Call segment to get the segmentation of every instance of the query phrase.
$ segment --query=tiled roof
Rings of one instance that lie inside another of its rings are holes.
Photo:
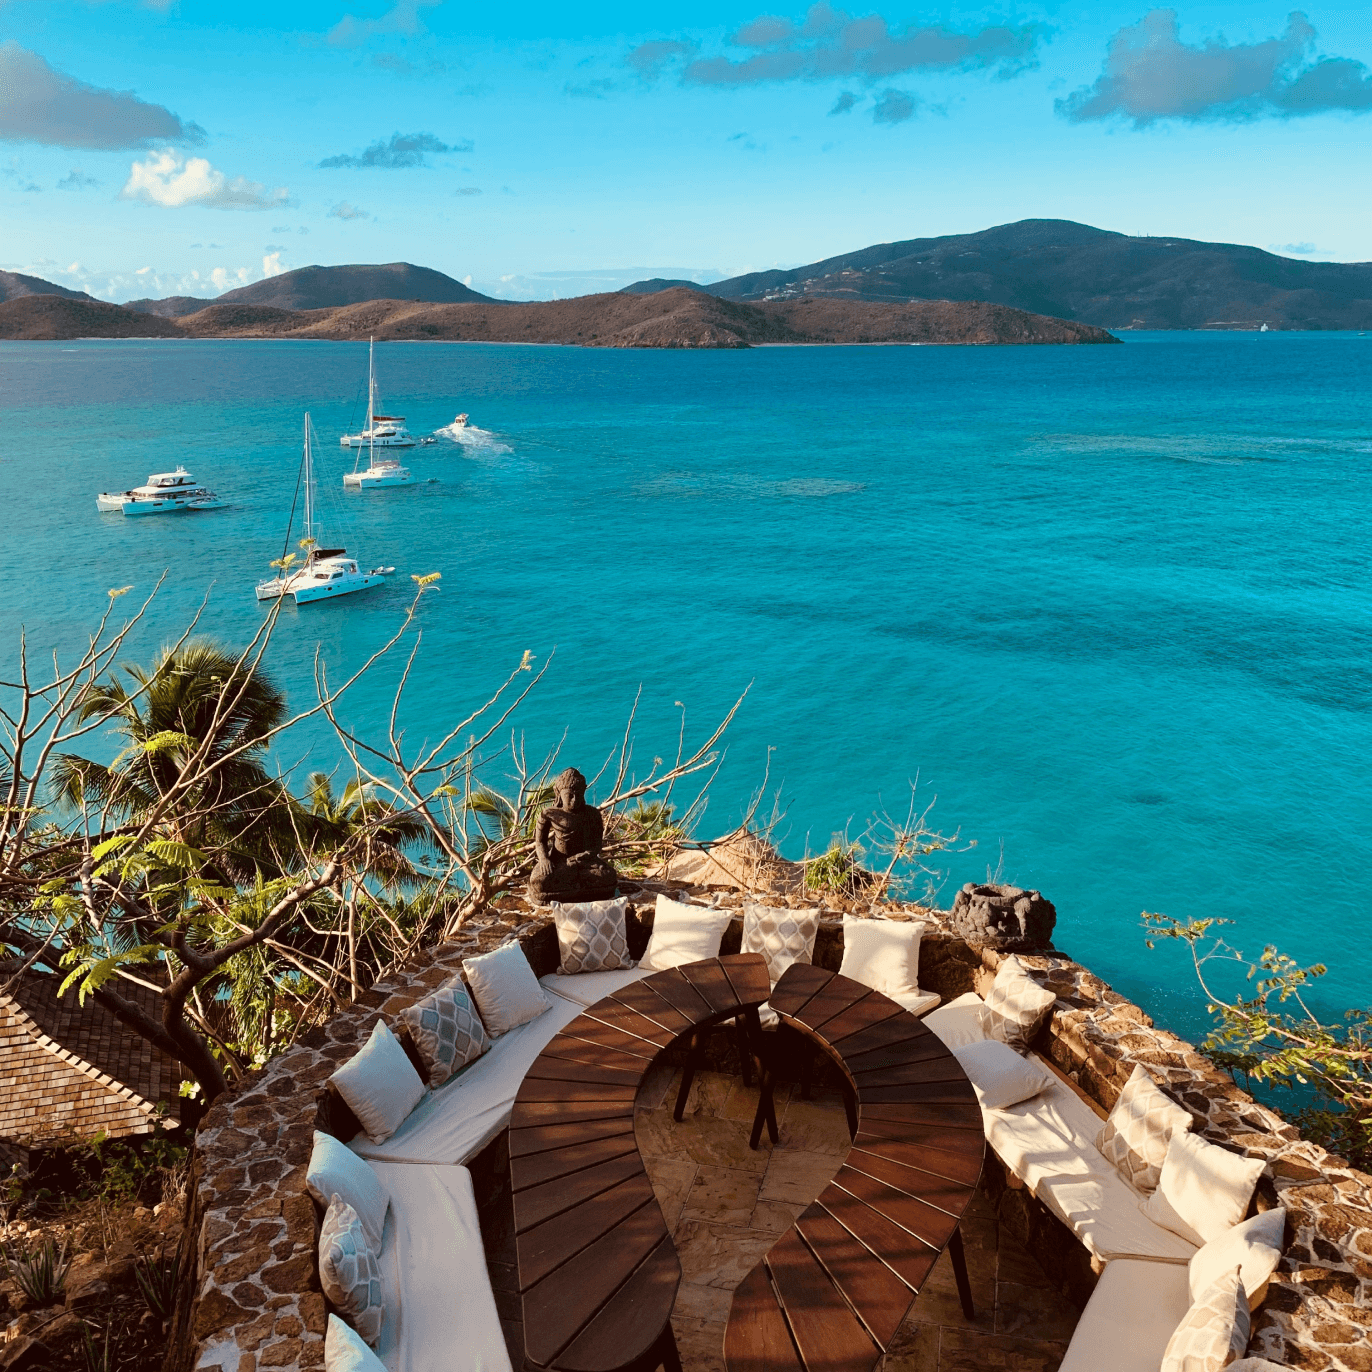
[[[108,1080],[116,1089],[121,1087],[151,1105],[165,1099],[171,1114],[177,1114],[179,1081],[186,1075],[182,1067],[123,1024],[90,996],[82,1006],[75,987],[59,997],[60,978],[52,975],[27,972],[8,996],[0,996],[0,1003],[17,1013],[32,1038],[85,1073]],[[157,992],[122,980],[117,991],[160,1022],[161,1004]]]

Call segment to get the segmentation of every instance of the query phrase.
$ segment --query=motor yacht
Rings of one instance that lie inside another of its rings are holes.
[[[366,425],[359,433],[341,435],[339,445],[352,448],[407,448],[415,446],[416,441],[406,428],[404,417],[377,413],[377,392],[374,363],[374,337],[369,342],[368,408]]]
[[[121,512],[126,515],[145,515],[190,510],[220,509],[224,502],[212,491],[199,484],[185,468],[179,466],[174,472],[151,474],[144,485],[121,492],[97,494],[97,509],[103,512]]]
[[[303,564],[298,563],[298,554],[285,554],[274,565],[278,569],[276,577],[257,583],[256,596],[259,602],[291,597],[297,605],[340,596],[380,585],[396,568],[388,566],[363,571],[357,560],[342,547],[328,548],[320,546],[314,513],[315,484],[312,466],[312,427],[310,416],[306,413],[302,477],[304,496],[304,535],[298,543],[304,554]],[[290,541],[289,525],[285,543]]]

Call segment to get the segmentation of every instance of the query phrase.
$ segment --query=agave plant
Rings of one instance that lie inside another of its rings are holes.
[[[3,1246],[4,1264],[11,1278],[30,1302],[37,1306],[54,1304],[61,1296],[70,1265],[67,1243],[63,1244],[59,1253],[52,1240],[48,1239],[24,1254],[16,1255],[7,1244]]]
[[[111,1327],[108,1322],[105,1327],[103,1341],[98,1345],[92,1337],[90,1325],[83,1322],[82,1329],[85,1366],[86,1372],[113,1372],[114,1365],[111,1356]]]
[[[135,1273],[141,1293],[149,1310],[163,1320],[170,1318],[174,1304],[178,1275],[177,1257],[174,1253],[171,1257],[151,1256],[141,1256],[136,1260]]]

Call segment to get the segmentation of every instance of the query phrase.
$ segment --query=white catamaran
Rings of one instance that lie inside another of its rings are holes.
[[[304,423],[304,450],[302,462],[302,481],[304,492],[304,535],[299,544],[305,551],[305,562],[299,566],[294,566],[294,554],[287,558],[283,550],[282,565],[275,578],[257,583],[256,595],[259,602],[291,596],[297,605],[363,590],[382,584],[395,567],[378,567],[364,573],[355,558],[349,556],[345,548],[321,548],[317,537],[314,513],[314,480],[312,466],[312,423],[307,412]],[[290,527],[285,542],[289,545]]]
[[[407,448],[415,446],[416,441],[406,428],[404,417],[377,413],[377,393],[374,362],[374,337],[369,342],[369,371],[367,424],[361,432],[341,436],[340,441],[341,446],[353,448]]]
[[[121,492],[97,494],[97,509],[103,512],[120,512],[129,516],[220,508],[224,502],[212,491],[200,485],[184,467],[180,466],[173,472],[152,474],[144,485]]]

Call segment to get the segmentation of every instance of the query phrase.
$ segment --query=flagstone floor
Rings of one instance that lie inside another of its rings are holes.
[[[660,1064],[645,1080],[637,1101],[636,1138],[682,1264],[683,1278],[672,1319],[684,1372],[723,1372],[722,1339],[734,1288],[831,1179],[850,1147],[841,1096],[818,1088],[807,1102],[782,1082],[776,1092],[779,1141],[774,1149],[765,1135],[756,1153],[746,1144],[758,1093],[733,1075],[701,1071],[694,1080],[681,1125],[671,1119],[680,1069]],[[1078,1311],[1050,1287],[1033,1258],[1012,1238],[999,1232],[991,1203],[979,1192],[961,1223],[977,1318],[969,1322],[962,1313],[947,1253],[939,1260],[886,1357],[882,1372],[1056,1372],[1077,1321]],[[493,1282],[517,1369],[522,1356],[517,1297],[512,1286],[513,1241],[506,1223],[495,1222],[488,1244]]]

